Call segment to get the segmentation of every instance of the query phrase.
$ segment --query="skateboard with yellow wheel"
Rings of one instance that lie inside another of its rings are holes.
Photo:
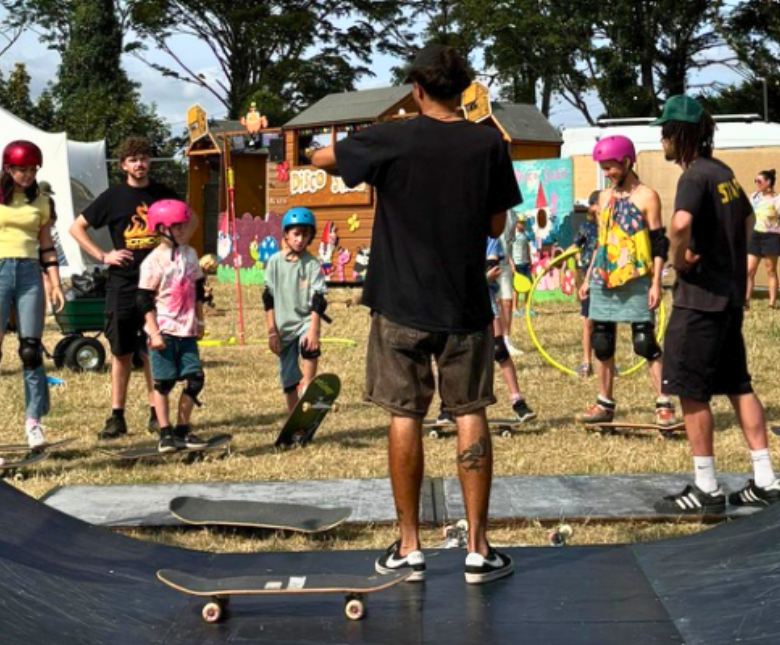
[[[311,441],[314,435],[329,412],[338,410],[336,400],[340,392],[341,384],[338,375],[325,373],[317,376],[311,381],[285,423],[275,443],[276,447],[304,446]]]

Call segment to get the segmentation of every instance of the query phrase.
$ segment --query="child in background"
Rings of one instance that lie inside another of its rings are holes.
[[[581,225],[575,237],[574,245],[579,248],[577,267],[577,275],[578,297],[579,297],[579,287],[588,271],[594,253],[598,243],[598,216],[600,191],[596,190],[592,192],[589,198],[586,219]],[[590,300],[588,292],[581,301],[581,313],[583,325],[582,347],[583,351],[583,361],[579,368],[578,372],[582,378],[587,378],[593,374],[591,359],[592,355],[592,347],[591,338],[593,331],[593,323],[589,318],[589,308]]]
[[[298,403],[298,386],[306,387],[317,374],[318,359],[321,354],[319,341],[321,320],[331,321],[325,314],[327,303],[324,296],[327,290],[319,262],[306,250],[316,234],[316,219],[308,208],[298,207],[287,211],[282,222],[285,248],[271,257],[265,271],[266,286],[263,296],[270,350],[280,358],[280,379],[288,410],[292,411]],[[300,355],[303,370],[299,365]]]
[[[215,305],[214,304],[213,288],[210,285],[208,281],[208,276],[217,275],[218,263],[217,255],[213,254],[207,254],[201,257],[199,263],[204,276],[204,304],[213,309]]]
[[[195,250],[188,245],[189,239],[188,225],[192,214],[187,204],[177,200],[162,200],[154,203],[148,210],[148,228],[161,236],[161,244],[141,263],[137,304],[145,319],[145,331],[149,338],[156,415],[161,427],[158,449],[162,454],[186,448],[203,448],[207,442],[194,435],[190,429],[190,419],[194,405],[200,405],[198,397],[204,386],[204,375],[199,357],[197,340],[203,337],[205,325],[203,316],[204,280]],[[176,426],[172,428],[169,401],[169,395],[179,380],[186,383],[179,400]]]
[[[512,261],[514,273],[522,275],[532,281],[531,264],[531,252],[529,239],[526,230],[526,216],[518,213],[517,218],[515,236],[512,248]],[[520,307],[520,296],[516,291],[514,295],[515,300],[514,307],[515,311],[514,315],[519,317],[524,315],[523,308]],[[523,303],[527,302],[528,293],[523,294]]]

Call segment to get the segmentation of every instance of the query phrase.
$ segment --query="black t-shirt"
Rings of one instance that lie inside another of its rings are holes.
[[[146,188],[135,188],[125,184],[112,187],[102,193],[86,209],[83,214],[89,225],[97,229],[107,226],[115,249],[119,250],[128,249],[133,253],[133,259],[127,266],[121,267],[113,266],[109,267],[109,289],[130,293],[137,291],[141,263],[159,243],[159,237],[148,230],[146,217],[149,207],[155,202],[162,199],[180,199],[175,192],[162,184],[151,182]]]
[[[753,212],[749,199],[728,166],[716,159],[699,158],[684,172],[679,181],[675,203],[675,211],[683,210],[692,214],[693,220],[690,249],[702,258],[689,271],[679,274],[674,287],[674,306],[703,311],[722,311],[731,307],[742,307],[745,300],[747,273],[747,231],[746,222]]]
[[[423,116],[413,119],[375,125],[337,143],[335,149],[339,169],[346,184],[351,188],[365,181],[377,189],[377,205],[372,237],[371,259],[363,290],[363,303],[396,323],[427,331],[455,333],[469,333],[484,329],[493,319],[485,275],[485,247],[491,217],[522,202],[507,144],[497,130],[465,121],[444,122]]]

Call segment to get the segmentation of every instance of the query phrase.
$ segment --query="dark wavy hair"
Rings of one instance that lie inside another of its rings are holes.
[[[439,47],[421,64],[416,61],[408,73],[407,82],[416,82],[433,98],[439,100],[450,100],[456,98],[472,84],[472,77],[466,60],[454,49],[450,47]]]
[[[662,136],[673,144],[674,162],[688,166],[696,157],[711,158],[713,153],[714,145],[715,122],[709,113],[704,112],[698,123],[692,123],[677,121],[666,121],[662,127]]]
[[[10,204],[12,200],[14,191],[14,182],[10,174],[4,171],[0,171],[0,204],[5,205]],[[28,203],[34,201],[40,193],[38,184],[36,179],[33,184],[24,191],[25,196],[27,199]]]
[[[764,170],[757,173],[762,176],[764,179],[770,183],[772,189],[774,189],[776,180],[776,169],[772,169],[768,170]]]
[[[118,150],[118,155],[120,166],[126,158],[142,155],[151,156],[152,150],[150,142],[146,137],[138,136],[131,136],[124,140]]]

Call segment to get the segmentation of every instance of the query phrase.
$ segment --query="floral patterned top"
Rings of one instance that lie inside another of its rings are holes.
[[[755,224],[754,229],[756,232],[780,234],[780,195],[765,195],[759,192],[755,192],[751,197],[751,200],[755,214]]]
[[[649,231],[643,214],[628,196],[618,199],[613,194],[606,207],[599,216],[599,239],[591,279],[592,283],[610,289],[622,286],[630,281],[648,274],[652,272],[653,264]]]

